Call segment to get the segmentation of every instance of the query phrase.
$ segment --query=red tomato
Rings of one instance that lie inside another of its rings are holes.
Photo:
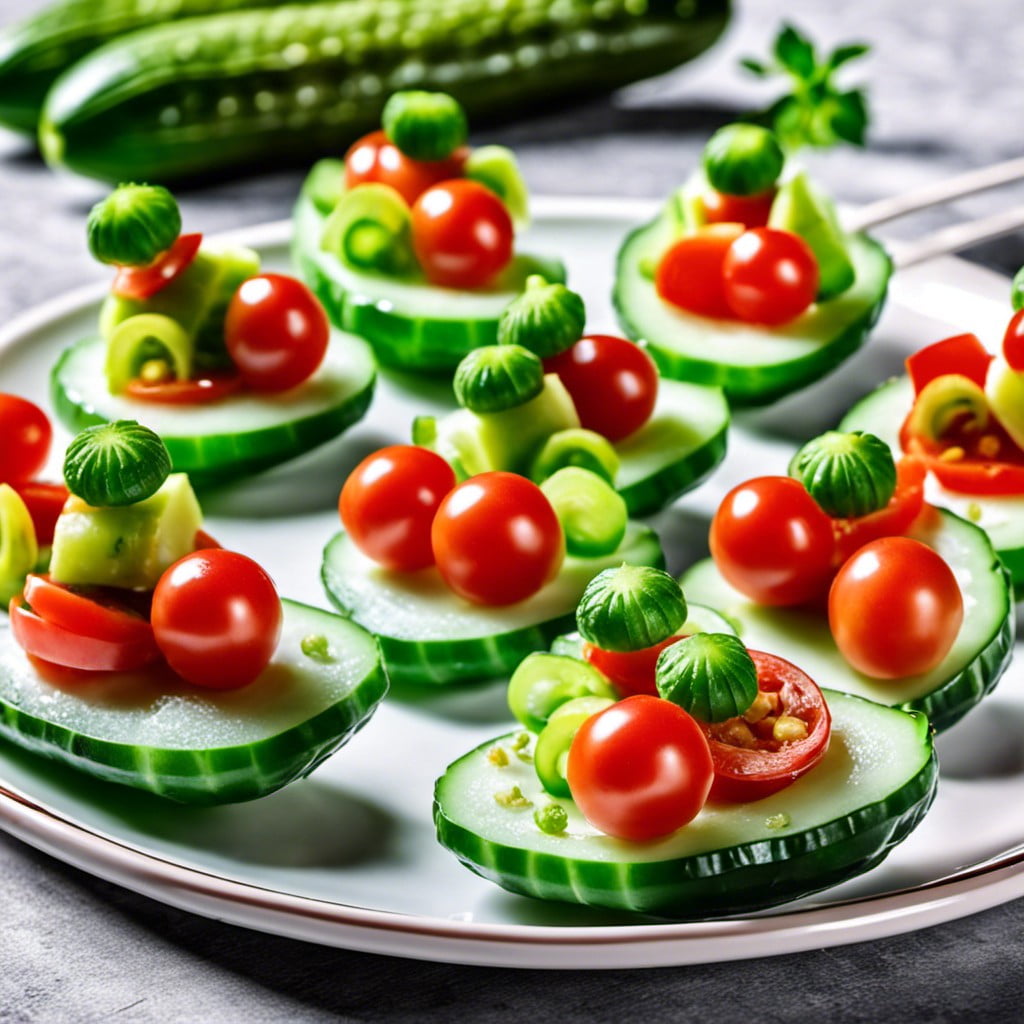
[[[0,393],[0,436],[3,440],[0,444],[0,483],[17,483],[32,479],[42,470],[48,455],[52,439],[52,428],[46,415],[37,405],[23,398],[10,394]]]
[[[567,761],[567,779],[573,799],[588,821],[601,831],[621,839],[637,842],[654,840],[670,834],[691,821],[705,805],[713,779],[713,766],[708,744],[698,724],[680,706],[656,697],[637,695],[625,699],[585,720],[571,743]]]
[[[874,541],[859,550],[837,573],[829,594],[829,621],[834,640],[843,656],[855,669],[874,678],[895,679],[925,673],[940,663],[954,643],[963,620],[963,600],[955,576],[941,556],[921,542],[907,537],[890,537]]]
[[[1011,368],[1018,372],[1024,371],[1024,308],[1017,311],[1009,321],[1003,338],[1002,347],[1004,357]]]
[[[129,598],[102,588],[73,588],[51,580],[48,575],[31,574],[27,577],[23,594],[25,601],[38,616],[53,625],[82,636],[114,642],[149,644],[157,655],[151,625],[142,613],[148,600],[136,602],[139,607],[132,607],[128,602]]]
[[[223,547],[217,540],[205,531],[201,529],[196,532],[194,540],[194,550],[215,549]]]
[[[265,273],[245,281],[231,299],[225,321],[225,341],[227,349],[245,384],[254,390],[262,392],[280,392],[293,388],[310,378],[323,361],[329,343],[329,324],[322,306],[307,286],[295,278],[277,273]]]
[[[411,206],[426,189],[440,182],[462,177],[469,150],[463,146],[444,161],[417,161],[405,155],[389,141],[382,129],[369,133],[352,145],[345,157],[345,184],[348,189],[367,182],[386,184],[397,190]]]
[[[583,644],[583,657],[609,679],[622,697],[637,694],[658,696],[656,684],[656,664],[661,651],[685,637],[677,634],[669,637],[658,644],[640,650],[629,652],[606,651],[590,643]]]
[[[412,208],[412,242],[418,260],[428,280],[442,286],[463,289],[473,289],[485,285],[507,266],[512,257],[514,232],[508,210],[496,195],[478,182],[463,179],[446,181],[433,186],[419,196]]]
[[[740,485],[727,494],[713,517],[709,537],[711,553],[719,572],[736,589],[759,604],[769,605],[795,605],[823,597],[831,577],[834,549],[832,522],[797,480],[787,477],[759,477]]]
[[[968,333],[951,337],[927,346],[906,359],[905,364],[917,395],[933,379],[950,374],[964,375],[984,389],[988,369],[993,357],[984,347],[976,335]]]
[[[556,513],[539,487],[522,476],[506,472],[492,472],[475,476],[455,487],[442,501],[432,525],[432,545],[437,567],[449,587],[467,600],[484,605],[510,605],[531,596],[556,575],[564,557],[564,537]]]
[[[759,227],[767,225],[771,209],[776,193],[774,188],[750,196],[740,196],[725,194],[709,188],[702,197],[707,222],[712,224],[725,222],[741,224],[748,228]]]
[[[171,247],[149,264],[141,267],[118,267],[112,287],[113,294],[126,299],[144,300],[151,297],[175,280],[193,261],[199,250],[203,237],[201,233],[181,234]]]
[[[281,604],[272,580],[258,564],[242,554],[222,549],[204,549],[185,556],[165,571],[154,590],[151,619],[156,642],[171,668],[188,682],[211,689],[233,689],[252,683],[268,665],[277,646],[282,620]]]
[[[146,383],[137,379],[129,382],[125,390],[126,395],[134,399],[162,404],[179,405],[194,405],[214,403],[238,392],[243,386],[242,376],[235,372],[212,373],[200,378],[185,380],[172,380],[156,383]]]
[[[556,373],[572,398],[583,427],[601,434],[613,441],[624,439],[644,425],[652,414],[658,395],[658,374],[654,363],[644,350],[624,338],[607,335],[590,335],[581,339],[564,352],[545,361],[545,371]]]
[[[731,245],[744,231],[742,224],[724,223],[705,228],[674,243],[663,255],[656,270],[655,285],[658,295],[667,302],[690,313],[721,319],[735,319],[734,313],[727,300],[724,279],[724,262]]]
[[[15,489],[25,504],[33,521],[37,542],[41,545],[48,545],[52,543],[56,522],[70,493],[65,485],[61,484],[37,482],[28,482],[15,485]]]
[[[362,552],[375,561],[393,571],[415,571],[434,564],[431,536],[432,523],[442,500],[456,485],[455,473],[445,459],[426,448],[410,445],[397,445],[381,449],[364,459],[346,479],[339,498],[339,513],[346,531]]]
[[[758,686],[761,693],[777,695],[778,708],[774,716],[784,715],[802,720],[807,730],[806,738],[782,742],[772,739],[770,732],[751,746],[740,746],[728,741],[730,723],[700,724],[708,740],[716,776],[709,795],[712,800],[742,802],[759,800],[786,787],[817,764],[827,751],[831,728],[831,716],[821,691],[811,678],[793,664],[775,656],[751,650],[750,654],[758,669]]]
[[[724,288],[727,302],[735,315],[746,321],[769,326],[777,326],[795,319],[813,303],[819,287],[819,269],[812,250],[799,236],[786,231],[763,227],[746,231],[733,242],[725,256],[723,264]]]

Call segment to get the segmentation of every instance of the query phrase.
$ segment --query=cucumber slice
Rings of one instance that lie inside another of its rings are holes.
[[[532,765],[511,757],[503,768],[488,760],[488,751],[512,736],[487,743],[454,762],[435,785],[434,819],[439,841],[474,872],[506,889],[533,897],[694,919],[724,916],[768,908],[832,886],[871,869],[916,827],[934,799],[938,769],[927,718],[826,689],[834,724],[828,753],[814,769],[779,793],[749,805],[708,804],[690,824],[661,840],[640,845],[610,838],[591,827],[568,798],[557,802],[568,812],[567,830],[551,837],[535,825],[532,811],[549,803]],[[502,807],[494,797],[516,785],[533,806]]]
[[[326,545],[322,570],[322,580],[332,601],[343,613],[378,636],[388,671],[392,681],[442,684],[507,676],[528,653],[545,649],[553,638],[573,626],[576,605],[588,581],[602,569],[624,562],[662,566],[665,561],[656,534],[645,526],[630,522],[623,542],[614,553],[598,558],[567,557],[557,577],[534,596],[511,607],[484,607],[470,604],[449,590],[434,567],[415,573],[389,573],[361,553],[342,531]]]
[[[520,254],[492,286],[480,291],[464,292],[433,286],[424,282],[354,271],[335,256],[322,251],[321,242],[326,218],[311,186],[329,174],[344,175],[341,161],[321,161],[314,168],[301,191],[294,212],[293,261],[337,325],[369,340],[381,364],[407,371],[451,372],[473,348],[496,343],[498,316],[521,291],[529,274],[540,273],[550,281],[565,281],[563,264]]]
[[[0,734],[17,745],[110,782],[120,783],[188,804],[215,804],[241,801],[263,796],[310,772],[351,737],[365,723],[388,690],[375,639],[356,625],[327,612],[285,600],[282,636],[272,663],[253,684],[235,691],[206,691],[181,683],[169,671],[155,679],[154,672],[105,674],[93,681],[62,683],[59,676],[48,680],[16,644],[6,625],[0,625]],[[312,658],[302,653],[302,641],[311,635],[327,639],[328,658]]]
[[[941,511],[915,526],[910,535],[933,547],[950,565],[964,596],[964,618],[960,633],[945,660],[931,672],[901,680],[873,680],[848,666],[834,645],[825,613],[801,609],[771,608],[755,604],[725,583],[710,558],[696,564],[681,578],[686,595],[718,609],[737,622],[739,633],[747,646],[783,656],[797,664],[815,680],[883,704],[925,712],[938,732],[951,726],[993,689],[1010,661],[1015,623],[1009,578],[984,532],[949,512]]]
[[[670,306],[658,297],[651,275],[644,270],[657,262],[677,235],[670,219],[664,215],[630,233],[619,250],[613,298],[623,330],[634,340],[645,341],[663,376],[722,387],[732,405],[764,405],[821,378],[861,346],[882,310],[892,263],[880,245],[865,235],[849,236],[849,252],[856,274],[855,284],[837,297],[815,305],[795,321],[778,329],[696,316]]]
[[[216,486],[283,462],[334,438],[365,415],[374,391],[375,369],[370,350],[360,339],[335,331],[324,363],[310,380],[283,395],[238,394],[204,406],[163,405],[108,393],[105,374],[106,342],[96,337],[75,344],[64,352],[51,373],[51,398],[60,419],[73,434],[91,425],[119,419],[135,419],[159,433],[167,446],[175,470],[188,473],[196,487]]]
[[[999,556],[1010,573],[1015,589],[1024,588],[1024,496],[974,496],[956,493],[943,488],[933,476],[928,476],[925,491],[927,500],[940,507],[946,508],[970,521],[985,531]],[[867,430],[884,440],[898,458],[900,453],[899,434],[903,422],[913,405],[914,395],[913,385],[907,376],[888,381],[854,405],[844,417],[839,430]]]

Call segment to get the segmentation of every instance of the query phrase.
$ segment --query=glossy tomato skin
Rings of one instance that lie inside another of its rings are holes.
[[[222,549],[204,549],[185,556],[166,570],[154,590],[151,619],[156,643],[172,669],[190,683],[205,688],[223,690],[239,688],[253,682],[268,665],[276,649],[281,630],[282,614],[280,599],[269,576],[257,563],[242,554]]]
[[[494,606],[510,605],[531,596],[557,574],[565,554],[564,535],[553,507],[537,485],[518,475],[502,471],[478,475],[456,486],[443,500],[432,524],[432,546],[438,570],[450,588],[465,599],[478,604]]]
[[[166,287],[184,272],[191,264],[199,251],[203,237],[201,233],[181,234],[170,248],[150,264],[139,267],[122,266],[118,268],[112,287],[113,294],[123,298],[139,300],[148,299]]]
[[[693,820],[705,804],[714,779],[713,763],[706,738],[697,723],[679,706],[656,697],[637,695],[626,698],[584,721],[572,742],[567,759],[567,779],[574,802],[592,825],[611,836],[634,842],[652,841],[670,834]]]
[[[630,652],[607,651],[587,642],[583,646],[583,657],[609,679],[621,696],[640,694],[658,696],[656,684],[656,664],[659,656],[663,650],[682,639],[684,635],[676,634],[653,646]]]
[[[52,544],[56,522],[70,493],[64,484],[31,481],[17,484],[13,487],[25,504],[32,519],[38,543],[42,545]]]
[[[817,262],[810,248],[800,237],[790,232],[764,227],[748,230],[734,240],[725,256],[722,266],[726,301],[736,316],[748,322],[769,326],[777,326],[790,322],[805,311],[813,302],[818,291],[820,276]]]
[[[193,405],[212,404],[240,391],[243,386],[242,376],[235,372],[221,372],[187,380],[171,380],[153,383],[147,383],[137,379],[129,382],[125,390],[126,395],[134,399],[166,405]]]
[[[963,600],[956,578],[943,558],[922,542],[906,537],[886,537],[862,547],[837,573],[829,594],[829,622],[836,645],[849,664],[866,675],[881,679],[899,679],[929,671],[945,658],[956,639],[963,621]]]
[[[30,574],[26,579],[23,595],[26,602],[37,615],[53,625],[82,636],[103,640],[146,643],[156,651],[152,628],[144,614],[146,601],[129,604],[130,596],[115,596],[114,592],[97,588],[74,588],[52,581],[48,575]]]
[[[723,264],[733,242],[743,233],[743,224],[721,223],[700,230],[677,241],[663,255],[656,270],[655,285],[658,295],[665,301],[692,314],[721,319],[736,319],[726,296]]]
[[[0,393],[0,483],[14,484],[33,479],[42,469],[46,462],[52,439],[52,428],[48,418],[41,408],[30,401],[12,394]]]
[[[419,570],[434,564],[431,531],[434,518],[443,499],[456,486],[456,476],[448,462],[435,452],[414,445],[397,445],[381,449],[364,459],[347,478],[339,496],[339,515],[347,533],[363,553],[389,570],[405,572]]]
[[[749,650],[758,671],[758,687],[761,692],[777,694],[784,714],[801,719],[807,727],[807,738],[779,744],[771,742],[762,743],[756,749],[739,747],[722,741],[715,736],[716,726],[700,723],[708,740],[715,774],[710,800],[726,802],[750,802],[764,798],[784,788],[818,764],[827,751],[831,732],[831,716],[821,691],[815,682],[800,669],[784,659],[766,653]]]
[[[710,188],[703,194],[702,201],[708,224],[721,223],[739,223],[748,228],[767,226],[772,205],[777,191],[773,188],[750,196],[737,196],[719,192]]]
[[[1024,371],[1024,308],[1014,313],[1007,326],[1002,343],[1003,354],[1006,361],[1011,368],[1018,372]]]
[[[434,185],[419,196],[412,208],[412,242],[418,261],[428,280],[437,285],[460,289],[473,289],[487,284],[509,264],[513,253],[514,229],[508,210],[495,193],[475,181],[457,178]]]
[[[740,485],[727,494],[713,517],[709,538],[711,554],[719,571],[729,584],[759,604],[783,606],[800,604],[824,597],[831,579],[835,545],[832,522],[797,480],[787,477],[759,477]]]
[[[439,161],[417,161],[403,154],[386,136],[383,130],[376,130],[356,141],[345,156],[345,184],[348,189],[369,182],[388,185],[398,191],[410,206],[430,187],[440,182],[461,177],[469,151],[467,147],[461,147],[447,159]]]
[[[633,434],[650,419],[657,399],[659,378],[654,362],[642,348],[624,338],[608,335],[587,335],[564,352],[544,361],[545,372],[557,374],[572,398],[583,427],[601,434],[611,441],[619,441]]]
[[[322,306],[307,286],[294,277],[273,273],[264,273],[245,281],[238,289],[229,305],[225,321],[225,340],[228,351],[244,383],[253,390],[274,393],[288,390],[306,381],[320,365],[326,353],[329,340],[329,324]]]

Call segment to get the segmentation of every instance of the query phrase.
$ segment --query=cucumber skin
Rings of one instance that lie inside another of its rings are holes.
[[[388,691],[388,678],[380,660],[371,673],[363,678],[346,698],[304,722],[273,737],[253,743],[209,750],[169,749],[137,746],[101,740],[28,714],[0,698],[0,735],[18,746],[70,766],[104,781],[130,786],[183,804],[212,805],[245,801],[262,797],[301,777],[305,777],[364,726]],[[282,601],[285,606],[297,602]]]
[[[639,14],[627,0],[607,0],[607,9],[596,13],[591,0],[569,0],[556,6],[545,0],[409,0],[389,3],[349,0],[288,9],[285,18],[274,11],[241,12],[178,21],[133,33],[95,50],[58,79],[47,98],[40,124],[40,142],[48,161],[106,181],[145,180],[163,183],[229,169],[302,161],[338,150],[378,124],[386,95],[400,88],[440,89],[456,95],[471,117],[602,92],[666,71],[701,53],[721,34],[729,15],[729,0],[695,0],[683,14],[674,0],[651,0]],[[218,114],[218,103],[230,96],[237,110]]]
[[[825,376],[860,348],[879,318],[886,301],[887,287],[867,311],[828,344],[819,347],[804,358],[775,366],[753,367],[734,367],[707,360],[683,357],[660,346],[655,339],[649,338],[631,321],[617,283],[613,292],[613,303],[621,326],[626,335],[636,341],[644,341],[661,374],[670,378],[719,387],[726,393],[730,406],[737,408],[767,405]],[[634,229],[621,244],[616,261],[616,282],[619,277],[626,262],[632,242],[650,228],[652,222]],[[892,261],[879,245],[867,236],[862,237],[886,256],[891,277]]]
[[[439,798],[444,777],[435,784],[433,816],[439,842],[474,873],[509,890],[530,897],[662,915],[684,920],[714,918],[763,910],[831,887],[873,868],[920,823],[934,800],[938,781],[938,762],[925,715],[917,715],[922,742],[929,750],[928,760],[912,778],[882,801],[861,808],[855,813],[778,840],[763,840],[685,858],[627,864],[569,860],[551,854],[499,844],[483,838],[445,816]],[[498,743],[493,739],[464,756],[469,757]]]

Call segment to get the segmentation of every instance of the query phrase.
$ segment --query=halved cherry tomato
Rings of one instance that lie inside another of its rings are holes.
[[[903,678],[929,671],[943,661],[955,641],[963,620],[963,600],[955,575],[940,555],[921,542],[907,537],[887,537],[862,547],[838,572],[829,593],[829,621],[834,640],[842,655],[855,669],[877,679]]]
[[[0,393],[0,483],[13,484],[32,479],[42,470],[48,455],[52,439],[52,428],[48,418],[41,408],[30,401],[12,394]]]
[[[193,261],[199,250],[203,237],[201,233],[181,234],[171,247],[149,264],[141,267],[118,267],[111,289],[114,295],[128,299],[145,300],[156,294],[179,276]]]
[[[719,572],[736,589],[758,603],[768,605],[795,605],[823,597],[831,580],[835,547],[832,522],[797,480],[787,477],[759,477],[737,486],[727,494],[713,517],[709,538],[711,553]]]
[[[831,728],[831,716],[821,691],[809,676],[791,663],[775,656],[752,650],[750,654],[758,670],[758,688],[761,693],[774,696],[778,706],[770,714],[748,726],[743,718],[716,724],[699,723],[709,743],[715,776],[710,795],[712,801],[747,802],[761,799],[786,787],[817,764],[827,751]],[[801,720],[806,730],[806,737],[781,742],[772,737],[772,720],[784,715]],[[737,722],[744,722],[743,737],[752,736],[753,742],[743,747],[735,742]]]
[[[676,634],[651,647],[629,652],[607,651],[587,642],[583,646],[583,657],[611,681],[621,696],[640,694],[658,696],[655,671],[658,658],[663,650],[682,639],[684,635]]]
[[[62,484],[32,481],[14,485],[15,490],[23,501],[33,521],[37,542],[41,545],[48,545],[52,543],[56,522],[70,494],[66,486]]]
[[[661,257],[656,270],[655,285],[658,295],[665,301],[681,309],[697,315],[722,319],[735,319],[735,315],[727,300],[725,289],[724,266],[726,256],[733,242],[744,233],[743,224],[731,222],[711,225],[681,239],[673,244]]]
[[[638,695],[627,698],[586,719],[572,741],[567,758],[567,779],[573,800],[590,823],[607,834],[633,842],[652,841],[674,832],[692,820],[704,806],[715,775],[708,743],[699,725],[680,706],[656,697]]]
[[[434,564],[431,536],[432,523],[442,500],[456,486],[456,476],[448,462],[438,454],[425,448],[411,445],[396,445],[381,449],[364,459],[347,478],[339,496],[339,513],[346,532],[364,554],[389,569],[396,571],[415,571]]]
[[[750,196],[739,196],[722,193],[709,187],[702,198],[707,223],[739,223],[748,228],[759,227],[767,225],[776,193],[774,188]]]
[[[820,275],[816,258],[805,241],[791,232],[763,227],[748,230],[733,241],[722,263],[725,298],[733,313],[745,321],[768,326],[777,326],[790,322],[805,311],[813,302],[818,291]]]
[[[214,403],[240,391],[243,385],[242,378],[238,373],[231,371],[211,373],[203,377],[189,380],[172,380],[155,383],[146,383],[137,379],[129,382],[125,391],[126,395],[135,399],[162,404],[179,405],[193,405]]]
[[[514,229],[508,210],[495,193],[476,181],[457,179],[434,185],[422,193],[412,206],[412,242],[418,261],[426,276],[432,283],[452,288],[471,289],[485,285],[507,266],[513,254]]]
[[[439,572],[454,592],[474,603],[498,606],[516,603],[534,594],[557,573],[564,557],[565,543],[561,525],[548,499],[536,484],[521,476],[506,472],[491,472],[475,476],[455,487],[442,501],[432,524],[432,547]]]
[[[148,604],[148,596],[134,607],[128,603],[127,593],[122,597],[102,588],[73,588],[52,580],[48,575],[30,574],[26,579],[23,597],[33,612],[50,624],[78,635],[100,640],[142,644],[148,642],[155,649],[152,629],[147,617],[142,613]]]
[[[256,392],[277,393],[296,387],[311,377],[323,361],[329,342],[329,323],[323,307],[307,286],[294,277],[275,273],[265,273],[247,280],[238,288],[229,305],[225,320],[224,331],[226,347],[245,384]]]
[[[933,379],[953,373],[964,376],[984,389],[988,369],[993,357],[984,347],[978,337],[972,333],[966,333],[945,339],[927,346],[906,359],[905,364],[917,395]]]
[[[658,373],[653,361],[641,347],[623,338],[607,335],[590,335],[581,339],[564,352],[545,361],[545,372],[556,373],[572,398],[583,427],[601,434],[613,441],[624,439],[644,425],[652,414],[658,395]]]
[[[268,665],[278,644],[282,622],[281,603],[271,578],[256,562],[239,553],[222,549],[206,549],[190,553],[171,566],[161,577],[154,591],[151,618],[155,642],[175,673],[197,686],[219,690],[239,688],[253,682]]]
[[[382,130],[376,130],[356,141],[348,151],[345,158],[345,185],[350,189],[362,183],[371,182],[386,184],[397,190],[410,206],[430,187],[440,182],[462,177],[469,152],[468,147],[461,147],[447,159],[439,161],[417,161],[405,155],[388,139]]]
[[[1005,331],[1002,346],[1003,355],[1010,368],[1018,372],[1024,371],[1024,308],[1016,312],[1010,320]]]
[[[10,604],[10,625],[15,640],[26,653],[47,662],[69,668],[92,671],[131,671],[143,668],[159,660],[160,654],[150,634],[149,638],[134,641],[99,638],[71,631],[46,620],[29,608],[22,597],[14,597]]]

